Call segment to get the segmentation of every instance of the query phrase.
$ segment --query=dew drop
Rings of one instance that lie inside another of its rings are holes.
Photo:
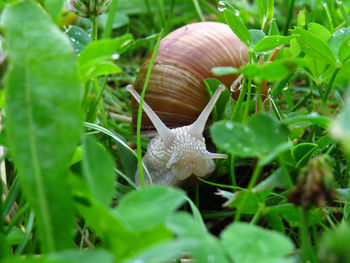
[[[235,10],[235,15],[238,16],[240,15],[240,12],[237,10]]]
[[[285,91],[287,91],[289,88],[288,84],[287,86],[282,89]]]
[[[111,55],[112,59],[115,60],[119,59],[120,55],[116,53],[115,53]]]
[[[243,152],[249,152],[251,149],[247,147],[244,147],[243,150]]]
[[[340,29],[339,32],[343,34],[346,32],[342,29]]]
[[[218,4],[218,10],[219,12],[223,12],[226,8],[224,1],[219,1]]]
[[[76,42],[76,39],[72,37],[69,39],[73,42]]]
[[[234,126],[235,125],[231,122],[226,122],[225,125],[227,129],[232,130]]]

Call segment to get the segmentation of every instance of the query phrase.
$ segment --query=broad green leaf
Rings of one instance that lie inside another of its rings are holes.
[[[174,240],[158,243],[151,247],[142,251],[131,258],[125,261],[125,263],[146,262],[172,262],[172,260],[181,256],[184,251],[188,251],[198,246],[198,240],[192,239],[187,239],[183,238],[183,239]]]
[[[232,198],[225,203],[224,206],[234,208],[236,208],[245,214],[255,214],[257,211],[259,207],[259,203],[264,203],[267,197],[271,192],[273,188],[268,188],[270,189],[265,189],[259,192],[252,191],[248,190],[244,190],[235,192]]]
[[[234,12],[228,9],[225,9],[223,13],[227,24],[229,25],[233,32],[237,35],[239,39],[249,47],[251,46],[251,37],[247,28],[243,21],[239,16],[239,12],[238,11]]]
[[[1,261],[6,258],[6,257],[11,255],[11,251],[8,240],[8,236],[7,238],[3,233],[0,233],[0,245],[1,243],[0,250],[0,259]]]
[[[38,229],[43,251],[55,251],[73,246],[72,231],[74,225],[72,203],[67,183],[68,169],[68,162],[80,137],[82,125],[80,110],[80,86],[77,69],[73,57],[71,45],[68,40],[39,5],[31,1],[24,1],[11,5],[5,9],[2,18],[10,64],[6,85],[7,93],[7,102],[6,106],[7,118],[6,124],[8,141],[13,159],[18,171],[23,191],[33,207],[36,215]]]
[[[272,62],[261,65],[255,64],[248,64],[238,69],[231,67],[216,67],[212,69],[213,73],[218,76],[229,74],[238,74],[242,73],[250,78],[254,78],[261,81],[262,80],[274,81],[278,80],[283,79],[289,75],[289,74],[294,73],[297,69],[298,65],[302,63],[302,61],[295,59],[283,59],[277,60]]]
[[[294,205],[290,203],[284,203],[286,204],[282,204],[274,206],[268,208],[268,212],[273,214],[277,214],[284,218],[289,224],[292,227],[296,227],[300,226],[301,223],[300,218],[300,214],[297,207]],[[308,222],[310,226],[316,225],[316,224],[320,223],[322,219],[324,216],[323,212],[319,209],[318,208],[314,208],[310,210],[309,209],[308,218]]]
[[[232,260],[237,263],[248,263],[255,262],[253,263],[283,262],[287,255],[294,250],[294,244],[288,237],[277,232],[269,230],[250,224],[238,222],[240,223],[235,223],[226,228],[221,235],[223,245]]]
[[[331,33],[328,29],[321,25],[316,23],[309,23],[307,26],[308,30],[312,33],[318,36],[323,42],[327,43],[330,38],[332,34]]]
[[[235,154],[239,156],[246,157],[260,156],[269,152],[276,148],[278,146],[287,142],[288,136],[288,130],[280,123],[267,114],[259,113],[254,116],[244,125],[228,121],[217,122],[211,126],[211,133],[213,140],[218,147],[232,154]]]
[[[56,20],[62,10],[65,1],[63,0],[47,0],[49,1],[45,1],[45,7],[48,13],[50,14],[54,21]]]
[[[153,186],[134,191],[125,196],[115,210],[116,214],[120,215],[126,225],[135,230],[147,230],[164,223],[167,217],[184,203],[186,196],[182,190],[167,187]]]
[[[344,39],[341,43],[339,48],[338,55],[339,60],[343,63],[349,60],[350,56],[350,35]]]
[[[253,48],[255,52],[262,52],[271,50],[278,46],[287,44],[291,41],[290,40],[294,38],[294,36],[287,36],[276,35],[272,36],[268,36],[261,39]]]
[[[225,253],[218,239],[207,232],[207,230],[200,225],[196,220],[187,213],[180,212],[171,216],[167,221],[167,227],[173,231],[177,235],[179,240],[185,240],[183,241],[193,240],[194,242],[192,246],[188,247],[189,248],[185,250],[190,253],[192,258],[199,262],[228,263]]]
[[[98,202],[107,206],[108,207],[111,203],[112,197],[115,190],[115,186],[116,178],[114,170],[115,165],[113,160],[109,153],[104,149],[102,145],[98,145],[96,141],[90,136],[85,135],[83,142],[83,173],[86,179],[91,191],[93,198]]]
[[[251,38],[251,47],[254,47],[259,41],[265,37],[266,37],[266,34],[261,30],[254,29],[250,29],[249,31]]]
[[[316,35],[304,29],[298,27],[294,27],[296,28],[292,31],[294,35],[296,35],[298,43],[303,51],[308,55],[314,59],[317,60],[334,65],[336,64],[336,59],[334,54],[328,45],[323,41]]]
[[[292,155],[297,164],[296,166],[299,167],[306,165],[313,155],[317,150],[318,149],[318,145],[314,143],[300,143],[293,148],[291,152]]]
[[[328,44],[329,46],[333,52],[339,59],[341,61],[339,56],[340,54],[340,47],[343,41],[350,36],[350,26],[348,27],[338,29],[330,38],[329,37]]]
[[[315,124],[320,126],[321,127],[327,128],[329,126],[330,122],[331,121],[329,117],[319,115],[318,113],[314,112],[311,113],[307,115],[298,115],[290,117],[287,118],[284,122],[284,123],[288,125],[292,125],[297,123],[303,127],[307,125]]]
[[[128,34],[121,37],[114,39],[106,39],[90,42],[86,47],[81,53],[77,60],[78,60],[80,71],[81,76],[84,81],[86,81],[90,78],[94,76],[92,73],[96,71],[100,66],[102,64],[106,62],[111,62],[115,59],[119,58],[119,55],[126,51],[127,47],[127,43],[133,38],[130,34]]]
[[[113,255],[112,255],[108,252],[104,250],[98,249],[93,249],[89,250],[68,250],[57,253],[50,254],[46,256],[48,259],[53,260],[66,260],[64,261],[69,262],[82,263],[80,262],[89,263],[97,263],[95,262],[111,263],[115,262]]]
[[[122,72],[121,68],[111,62],[107,62],[103,61],[99,63],[98,66],[94,67],[93,67],[88,71],[86,73],[89,79],[90,78],[94,78],[103,75],[114,74]]]
[[[74,49],[74,52],[76,56],[80,55],[80,54],[85,47],[91,42],[91,38],[85,30],[78,26],[72,25],[74,26],[70,26],[66,33],[69,38],[72,45]]]

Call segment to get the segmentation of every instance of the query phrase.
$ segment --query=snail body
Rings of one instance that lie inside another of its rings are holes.
[[[220,85],[209,102],[195,122],[190,125],[172,129],[169,130],[144,100],[143,105],[143,109],[151,120],[155,127],[158,133],[156,137],[150,140],[147,151],[143,158],[143,161],[151,175],[153,185],[154,184],[171,185],[176,186],[180,185],[184,180],[192,175],[203,177],[214,172],[215,165],[212,159],[219,158],[227,158],[226,154],[219,154],[207,152],[204,138],[202,134],[204,130],[206,122],[213,108],[221,93],[226,87]],[[139,103],[140,96],[130,84],[127,89]],[[139,173],[137,170],[135,178],[136,183],[140,186],[140,180]],[[145,177],[146,184],[150,183],[149,178]]]
[[[248,49],[238,38],[226,24],[214,22],[201,22],[188,25],[176,30],[161,40],[156,58],[153,66],[143,104],[143,109],[148,116],[142,115],[142,132],[152,132],[156,128],[157,136],[150,140],[147,151],[143,158],[143,162],[149,170],[153,184],[179,185],[192,174],[201,177],[211,174],[215,170],[214,158],[226,158],[225,154],[210,153],[206,149],[205,141],[202,134],[206,123],[215,104],[225,87],[221,84],[210,100],[207,90],[203,81],[207,78],[215,77],[210,70],[214,67],[223,66],[230,66],[238,68],[248,60]],[[129,85],[128,89],[137,101],[140,102],[140,96],[151,56],[150,54],[140,69],[135,85],[135,89]],[[230,86],[237,76],[232,75],[217,77],[226,86]],[[138,104],[133,103],[133,122],[136,127]],[[137,184],[141,184],[138,171],[135,178]],[[145,176],[146,185],[150,183],[149,179]]]

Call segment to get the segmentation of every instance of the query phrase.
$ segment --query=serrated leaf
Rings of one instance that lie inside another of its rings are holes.
[[[225,9],[223,13],[227,24],[229,25],[233,32],[237,35],[239,39],[249,47],[251,46],[251,37],[249,32],[246,26],[243,21],[239,16],[239,12],[238,15],[232,11],[228,9]]]
[[[43,251],[53,251],[71,247],[73,243],[72,230],[74,226],[72,203],[68,187],[68,162],[80,137],[82,126],[80,108],[80,84],[71,46],[64,34],[54,25],[51,19],[35,1],[22,1],[8,6],[2,15],[2,23],[5,35],[10,65],[6,84],[7,94],[6,112],[7,116],[7,135],[12,157],[16,166],[24,193],[33,207],[36,215],[38,229]]]

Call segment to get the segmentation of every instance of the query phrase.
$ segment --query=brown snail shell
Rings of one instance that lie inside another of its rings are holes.
[[[248,61],[248,50],[246,46],[232,31],[228,25],[216,22],[200,22],[184,26],[174,31],[161,40],[156,58],[153,67],[144,99],[148,104],[165,124],[168,128],[173,128],[191,124],[199,115],[209,100],[209,96],[204,83],[205,78],[217,78],[228,88],[237,77],[237,75],[214,76],[211,71],[212,67],[225,66],[230,66],[238,68],[244,63]],[[151,58],[150,53],[141,67],[135,83],[135,88],[140,95],[143,87],[149,62]],[[142,131],[147,132],[154,130],[152,123],[144,113],[142,116]],[[134,127],[136,127],[138,104],[133,102],[132,106]],[[233,94],[234,98],[239,94]]]

